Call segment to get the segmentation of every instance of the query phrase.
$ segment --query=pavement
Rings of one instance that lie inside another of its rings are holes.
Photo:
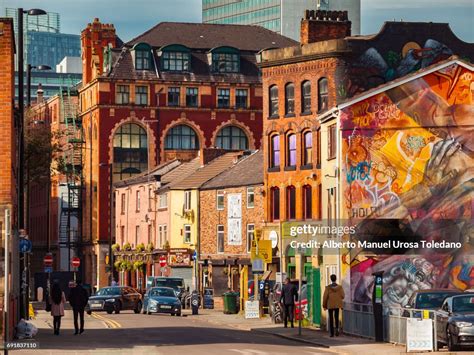
[[[376,343],[371,340],[344,335],[338,337],[330,338],[327,333],[318,329],[303,328],[300,336],[297,328],[285,328],[280,324],[272,324],[269,317],[258,319],[245,319],[241,314],[227,315],[217,310],[199,310],[199,315],[192,315],[189,310],[184,310],[182,317],[172,317],[168,315],[142,315],[127,311],[117,314],[94,313],[90,316],[86,315],[86,332],[75,337],[71,311],[67,309],[62,321],[60,337],[54,336],[52,329],[52,317],[43,310],[38,310],[36,319],[30,321],[40,330],[35,339],[40,350],[14,350],[26,354],[121,354],[161,354],[172,355],[184,354],[188,355],[203,354],[208,355],[237,354],[248,355],[305,354],[382,354],[386,355],[399,354],[406,354],[404,346],[382,343]],[[450,354],[446,350],[440,354]]]

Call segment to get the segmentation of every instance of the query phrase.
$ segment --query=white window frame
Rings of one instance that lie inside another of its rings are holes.
[[[191,202],[192,191],[188,190],[190,191],[185,191],[184,200],[184,210],[186,211],[190,211],[192,209],[191,206],[192,200]]]
[[[217,190],[216,199],[216,209],[219,210],[224,210],[225,208],[225,191],[223,190]],[[222,197],[222,204],[220,207],[219,202],[219,198]]]
[[[162,249],[163,241],[163,225],[159,225],[158,228],[158,239],[156,248],[158,248]]]
[[[167,204],[167,193],[163,193],[159,195],[159,208],[162,209],[166,209],[168,207]]]
[[[255,188],[253,187],[247,187],[247,209],[250,209],[255,207]],[[252,205],[249,205],[249,196],[252,195],[253,197],[253,201]]]
[[[125,193],[122,193],[121,196],[121,214],[125,214],[126,206],[125,208],[126,204],[126,197]]]
[[[153,195],[153,190],[150,186],[148,189],[148,211],[152,211]]]
[[[225,251],[225,232],[224,225],[220,224],[216,226],[216,236],[217,240],[215,241],[217,242],[216,246],[216,250],[218,254],[223,254]],[[222,236],[222,250],[219,250],[219,237]],[[221,231],[220,229],[221,227]]]
[[[140,227],[141,226],[137,225],[135,227],[135,242],[134,246],[135,248],[138,244],[140,235]]]
[[[139,212],[140,210],[140,190],[136,190],[136,211]]]
[[[183,239],[184,243],[189,244],[191,244],[192,241],[191,226],[190,224],[185,224],[183,227]],[[186,235],[189,235],[189,241],[186,240]]]
[[[162,225],[163,229],[162,228],[163,234],[163,240],[162,247],[167,241],[167,224]]]
[[[253,239],[255,228],[255,224],[253,223],[249,223],[251,224],[247,224],[247,253],[250,253],[251,251],[251,244]],[[250,227],[251,225],[251,229]]]

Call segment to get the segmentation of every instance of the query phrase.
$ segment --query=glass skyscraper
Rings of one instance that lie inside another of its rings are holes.
[[[259,25],[266,28],[298,41],[300,40],[300,22],[305,10],[313,10],[317,9],[326,10],[348,10],[349,20],[352,20],[352,34],[360,34],[360,0],[202,0],[202,19],[203,23],[223,24],[244,24]]]

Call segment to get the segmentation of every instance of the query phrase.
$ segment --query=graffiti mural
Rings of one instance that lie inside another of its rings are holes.
[[[367,250],[353,250],[342,259],[348,267],[353,302],[370,302],[371,296],[372,272],[384,270],[385,301],[391,305],[406,305],[411,294],[418,289],[443,288],[469,289],[474,287],[474,72],[459,61],[442,69],[413,80],[357,103],[342,110],[341,119],[344,174],[343,185],[345,215],[355,224],[368,226],[363,236],[369,238],[394,237],[406,241],[407,248],[384,253]],[[413,248],[413,243],[420,240],[431,242],[455,242],[462,247],[433,248]],[[385,73],[385,75],[404,75],[410,69],[419,67],[428,56],[420,56],[411,66],[401,61],[394,74]],[[428,58],[439,56],[449,52],[444,45],[438,44]],[[381,60],[373,53],[366,53],[372,56],[371,63]],[[390,222],[377,223],[369,222],[375,220]],[[406,53],[412,53],[416,48],[410,48]]]

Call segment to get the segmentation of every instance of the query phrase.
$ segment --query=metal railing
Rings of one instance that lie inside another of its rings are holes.
[[[375,338],[375,333],[373,313],[373,308],[371,304],[351,303],[344,303],[343,314],[343,329],[344,333],[348,334],[372,339]]]

